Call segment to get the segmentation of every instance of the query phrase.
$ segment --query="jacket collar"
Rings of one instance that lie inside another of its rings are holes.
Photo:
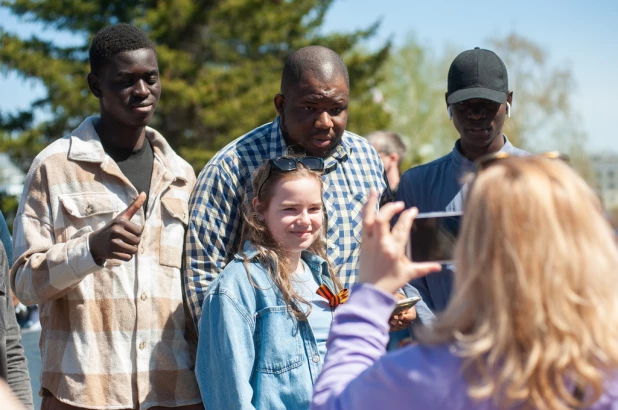
[[[319,256],[307,251],[303,251],[301,255],[301,259],[306,262],[309,267],[318,281],[318,285],[326,281],[329,286],[332,286],[328,268],[328,262]],[[242,261],[245,257],[250,261],[254,259],[258,256],[258,246],[250,241],[245,241],[242,252],[235,254],[234,259]]]
[[[103,163],[105,159],[106,155],[98,135],[95,128],[96,123],[101,119],[97,116],[92,116],[85,119],[78,128],[71,133],[68,157],[70,160],[95,163]],[[146,126],[146,135],[152,146],[155,155],[159,158],[166,168],[170,170],[176,179],[180,179],[188,182],[180,162],[177,159],[177,154],[175,153],[161,134],[152,128]]]
[[[451,155],[452,160],[458,170],[460,174],[473,171],[475,168],[475,164],[463,155],[461,151],[461,142],[459,138],[456,142]],[[503,134],[504,142],[504,146],[498,151],[505,152],[511,154],[516,150],[505,134]]]

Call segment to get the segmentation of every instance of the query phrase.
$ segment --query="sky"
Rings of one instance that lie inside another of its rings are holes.
[[[520,1],[471,1],[444,0],[440,1],[396,0],[336,0],[326,16],[324,31],[346,32],[367,27],[377,20],[382,22],[377,35],[369,42],[368,47],[376,47],[391,38],[396,46],[403,43],[406,37],[412,34],[423,44],[434,48],[438,54],[448,45],[462,50],[488,46],[488,39],[515,33],[534,42],[546,51],[551,66],[570,68],[577,86],[573,91],[573,104],[582,122],[580,126],[588,135],[587,149],[589,153],[614,151],[618,154],[618,137],[614,123],[615,98],[618,94],[618,0],[578,1],[574,0]],[[45,95],[42,87],[34,82],[26,82],[11,73],[0,75],[0,111],[29,107],[30,102]],[[35,32],[48,39],[64,44],[75,44],[77,40],[69,34],[46,31],[38,25],[21,21],[14,17],[5,9],[0,8],[0,24],[5,30],[25,36]]]

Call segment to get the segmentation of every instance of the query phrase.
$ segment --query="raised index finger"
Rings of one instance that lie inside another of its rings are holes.
[[[129,220],[138,212],[143,205],[146,199],[146,195],[143,191],[139,195],[128,208],[118,215],[118,218]]]

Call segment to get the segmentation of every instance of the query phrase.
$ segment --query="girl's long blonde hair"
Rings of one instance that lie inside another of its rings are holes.
[[[471,184],[456,253],[455,285],[450,303],[433,327],[419,337],[425,344],[453,343],[456,354],[463,358],[463,372],[469,386],[468,393],[473,398],[482,399],[491,397],[503,408],[523,403],[532,408],[557,410],[590,405],[602,395],[605,375],[618,369],[618,254],[613,231],[605,219],[598,198],[583,180],[563,162],[539,157],[503,158],[479,173]],[[587,392],[583,400],[574,393],[576,387]]]
[[[258,195],[259,209],[254,208],[252,200],[247,197],[244,202],[243,213],[243,225],[240,242],[241,246],[248,240],[257,246],[259,261],[267,270],[276,286],[281,290],[284,301],[297,320],[306,320],[311,310],[311,303],[302,298],[295,290],[291,280],[295,267],[290,264],[289,259],[283,248],[270,233],[265,223],[257,218],[257,214],[265,212],[269,206],[278,182],[304,178],[315,178],[319,183],[322,198],[323,184],[320,172],[314,171],[307,168],[301,163],[297,163],[297,169],[292,171],[280,171],[274,168],[270,169],[269,163],[265,163],[254,172],[252,179],[253,192]],[[325,234],[325,218],[324,218],[320,235],[307,250],[327,261]],[[340,288],[333,271],[329,267],[329,274],[337,292]],[[243,254],[245,267],[250,281],[249,266],[250,261]],[[300,303],[309,307],[306,312],[300,308]],[[301,157],[293,154],[286,156],[293,157]]]

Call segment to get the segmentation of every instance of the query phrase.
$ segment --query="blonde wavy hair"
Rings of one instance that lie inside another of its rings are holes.
[[[296,319],[302,321],[306,320],[311,311],[311,303],[302,298],[294,289],[291,279],[295,269],[283,248],[271,234],[265,223],[257,218],[257,213],[266,212],[275,193],[275,188],[279,182],[304,178],[315,178],[319,183],[321,191],[319,195],[323,196],[323,184],[320,172],[308,169],[301,163],[297,163],[297,169],[292,171],[280,171],[275,168],[269,169],[270,165],[266,162],[255,171],[252,177],[252,191],[258,195],[259,208],[254,208],[252,198],[245,198],[243,209],[243,225],[240,242],[241,246],[247,239],[257,246],[258,256],[260,262],[267,270],[276,286],[281,290],[283,298],[290,311]],[[326,248],[326,242],[324,232],[326,222],[324,217],[320,234],[307,250],[327,261]],[[340,285],[333,272],[329,267],[329,273],[337,292],[340,290]],[[253,283],[249,271],[249,260],[241,249],[248,278]],[[306,313],[300,308],[300,304],[305,304],[308,308]],[[291,154],[287,157],[302,157],[296,154]]]
[[[479,399],[494,398],[494,403],[503,408],[523,403],[530,408],[559,410],[587,406],[598,400],[603,391],[604,378],[618,369],[618,256],[614,233],[605,219],[597,196],[569,166],[561,161],[537,157],[504,158],[480,172],[471,183],[456,253],[456,268],[454,290],[449,304],[434,326],[419,336],[424,344],[452,344],[457,355],[463,358],[463,373],[468,385],[469,397]]]

